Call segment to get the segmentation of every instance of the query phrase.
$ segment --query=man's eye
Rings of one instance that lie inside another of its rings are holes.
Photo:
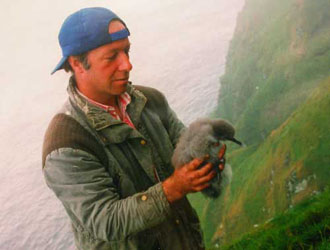
[[[107,58],[109,61],[115,60],[117,56],[117,53],[112,56]]]

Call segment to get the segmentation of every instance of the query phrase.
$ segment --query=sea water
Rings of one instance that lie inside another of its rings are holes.
[[[215,108],[220,88],[219,78],[224,72],[225,59],[230,40],[233,34],[237,15],[243,4],[243,0],[205,0],[201,1],[181,0],[156,1],[152,0],[81,1],[77,0],[67,1],[62,0],[56,1],[41,0],[29,1],[17,0],[18,1],[3,0],[2,5],[2,14],[0,18],[2,37],[0,44],[2,49],[0,73],[1,87],[0,112],[0,249],[24,249],[75,249],[69,221],[60,202],[45,184],[41,169],[41,152],[43,135],[52,116],[65,100],[68,75],[64,72],[58,72],[51,77],[50,73],[62,56],[57,41],[57,35],[64,18],[78,9],[96,5],[111,8],[125,21],[130,30],[132,71],[130,79],[133,83],[157,88],[165,94],[171,106],[178,116],[187,125],[196,118],[208,115]]]

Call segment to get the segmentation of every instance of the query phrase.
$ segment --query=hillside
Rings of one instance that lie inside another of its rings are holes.
[[[218,108],[214,115],[227,119],[235,124],[240,138],[248,145],[262,142],[272,130],[281,125],[288,117],[307,97],[312,89],[317,86],[319,82],[329,76],[330,70],[330,2],[326,0],[311,1],[295,0],[280,0],[276,1],[266,0],[247,0],[244,8],[239,17],[236,29],[227,57],[226,70],[221,80],[221,87]]]
[[[225,74],[221,78],[221,86],[218,107],[211,116],[224,118],[232,122],[237,129],[237,137],[245,143],[246,147],[240,148],[230,145],[227,159],[233,170],[233,179],[230,185],[217,200],[206,199],[199,194],[190,197],[200,216],[203,226],[205,239],[208,247],[232,242],[244,233],[253,230],[278,214],[323,191],[329,185],[330,173],[329,169],[330,163],[330,46],[330,2],[326,0],[313,1],[293,0],[289,1],[247,0],[244,8],[239,17],[235,33],[228,54]]]
[[[330,191],[328,188],[325,192],[305,201],[293,208],[288,210],[265,223],[251,232],[245,234],[238,240],[228,245],[221,246],[221,249],[242,249],[246,250],[267,249],[311,249],[326,250],[330,248],[330,227]]]
[[[206,213],[202,217],[209,232],[213,242],[228,242],[263,223],[279,213],[299,203],[305,199],[324,190],[329,183],[330,175],[329,167],[330,163],[329,145],[330,139],[330,118],[329,114],[330,100],[330,77],[312,92],[312,96],[277,129],[255,150],[248,147],[233,152],[227,157],[233,168],[233,177],[231,185],[225,190],[224,195],[217,200],[209,202]],[[218,218],[213,228],[206,222]]]

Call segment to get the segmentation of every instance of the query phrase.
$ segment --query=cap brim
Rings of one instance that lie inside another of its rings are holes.
[[[62,57],[62,58],[55,68],[51,73],[52,74],[53,74],[57,71],[61,69],[62,69],[64,63],[67,59],[67,57]]]

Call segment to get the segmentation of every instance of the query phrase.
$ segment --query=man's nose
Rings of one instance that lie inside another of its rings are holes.
[[[121,53],[120,57],[119,66],[118,70],[121,71],[127,71],[127,72],[131,71],[133,66],[132,65],[129,59],[129,55],[123,52],[124,53]]]

